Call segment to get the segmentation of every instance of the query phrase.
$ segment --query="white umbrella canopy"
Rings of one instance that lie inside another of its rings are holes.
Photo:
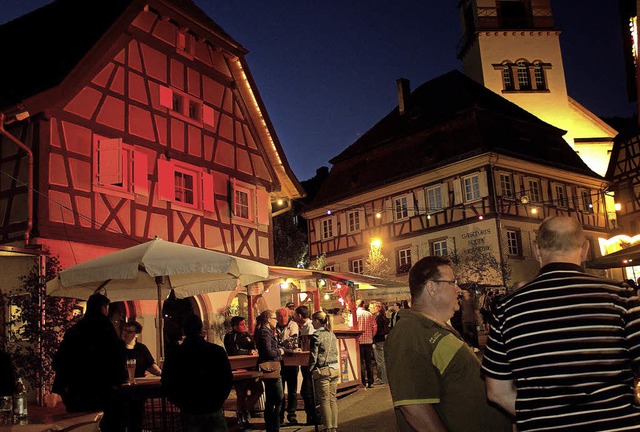
[[[261,263],[201,248],[156,239],[67,268],[60,272],[56,278],[47,283],[47,295],[85,299],[102,287],[111,301],[142,300],[153,300],[167,297],[172,289],[178,299],[211,292],[233,290],[239,285],[246,285],[266,279],[269,274],[269,267]]]
[[[178,299],[212,292],[233,290],[239,285],[248,285],[268,278],[270,267],[261,263],[209,250],[167,241],[156,238],[145,243],[109,254],[68,268],[60,272],[56,278],[47,283],[47,295],[54,296],[86,299],[97,291],[105,294],[112,301],[143,300],[157,300],[159,319],[162,312],[162,300],[166,298],[172,289]],[[157,335],[158,353],[162,357],[162,320],[158,319],[160,324]]]

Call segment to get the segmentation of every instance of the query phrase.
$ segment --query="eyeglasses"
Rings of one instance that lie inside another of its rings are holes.
[[[457,279],[453,279],[455,280],[432,280],[432,282],[438,282],[451,284],[456,285],[458,285],[458,283]]]

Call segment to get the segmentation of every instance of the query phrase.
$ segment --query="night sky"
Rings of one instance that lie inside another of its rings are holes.
[[[410,79],[412,89],[429,80],[454,69],[463,70],[456,56],[456,45],[462,34],[455,0],[194,0],[198,5],[234,38],[249,50],[247,61],[291,167],[300,181],[315,175],[315,170],[346,148],[397,105],[395,82],[400,77]],[[637,107],[628,103],[617,0],[551,0],[556,25],[562,30],[561,43],[569,95],[597,115],[630,117]],[[0,0],[0,24],[51,2],[46,0]]]

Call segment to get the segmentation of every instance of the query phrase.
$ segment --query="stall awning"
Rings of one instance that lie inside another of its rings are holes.
[[[635,265],[640,265],[640,244],[631,246],[619,251],[588,261],[585,264],[587,268],[602,269],[627,267]]]
[[[327,279],[341,283],[351,282],[360,289],[383,288],[394,288],[407,287],[409,284],[388,279],[348,272],[342,272],[308,269],[302,269],[289,267],[269,266],[269,273],[270,279],[285,278],[312,279]]]

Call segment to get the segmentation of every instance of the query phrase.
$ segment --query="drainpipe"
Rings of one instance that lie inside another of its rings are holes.
[[[272,212],[272,217],[275,217],[288,211],[292,209],[292,201],[291,199],[287,199],[287,204],[285,208],[280,209],[273,213]]]
[[[24,237],[25,239],[25,245],[28,246],[30,242],[30,236],[33,225],[33,188],[34,166],[34,156],[32,150],[5,129],[5,114],[0,112],[0,134],[5,136],[28,154],[29,159],[28,164],[28,215],[27,226]]]

